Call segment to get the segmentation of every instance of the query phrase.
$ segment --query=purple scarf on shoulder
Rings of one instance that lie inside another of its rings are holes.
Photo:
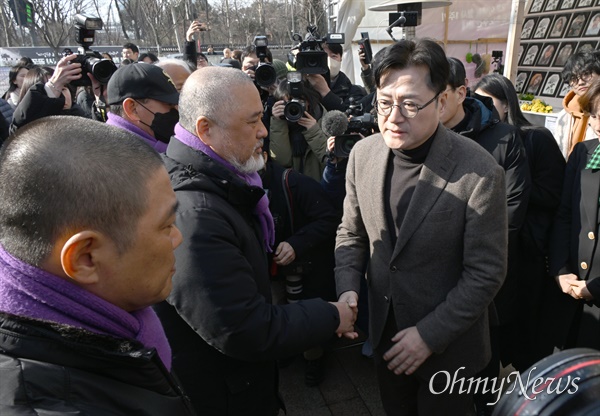
[[[129,313],[68,281],[17,259],[0,246],[0,311],[14,315],[55,322],[85,329],[95,333],[126,339],[135,339],[148,348],[156,348],[159,356],[167,369],[171,369],[171,350],[161,324],[154,311],[149,307]]]
[[[263,187],[261,178],[258,173],[244,174],[239,171],[230,163],[217,154],[199,138],[185,129],[178,122],[175,127],[175,138],[192,149],[200,151],[224,166],[251,186]],[[269,209],[269,201],[266,193],[258,202],[253,212],[258,218],[261,228],[265,248],[270,254],[275,241],[274,223],[272,215]]]

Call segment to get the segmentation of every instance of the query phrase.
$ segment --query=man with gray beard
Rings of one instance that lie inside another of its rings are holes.
[[[194,72],[183,86],[179,101],[180,120],[164,157],[179,204],[175,221],[183,235],[183,242],[176,252],[177,270],[173,278],[172,296],[156,308],[173,350],[173,368],[198,413],[204,415],[276,415],[282,406],[278,390],[278,372],[276,361],[324,343],[335,334],[339,336],[348,331],[355,337],[353,326],[355,313],[346,302],[329,303],[320,299],[312,299],[288,305],[272,306],[267,256],[274,242],[274,224],[257,170],[263,169],[262,144],[268,132],[262,122],[263,107],[256,87],[245,73],[232,68],[206,67]]]

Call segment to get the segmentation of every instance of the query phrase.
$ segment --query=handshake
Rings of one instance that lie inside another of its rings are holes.
[[[358,306],[358,294],[353,291],[349,291],[342,293],[337,302],[331,302],[338,310],[340,319],[340,323],[336,333],[339,337],[343,336],[349,339],[355,339],[358,337],[358,333],[354,329],[354,324],[357,318]]]

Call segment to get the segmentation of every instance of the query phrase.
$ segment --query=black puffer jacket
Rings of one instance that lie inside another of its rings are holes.
[[[327,111],[333,110],[345,111],[350,107],[351,102],[358,103],[361,99],[367,95],[366,90],[361,86],[353,84],[347,76],[342,72],[340,72],[335,82],[331,87],[331,91],[320,100]]]
[[[174,138],[170,142],[164,158],[179,204],[175,221],[183,235],[183,242],[175,252],[177,269],[173,279],[173,290],[167,301],[155,307],[173,350],[173,368],[200,415],[275,415],[279,407],[276,359],[293,355],[328,340],[340,324],[337,309],[323,300],[315,299],[282,306],[272,306],[267,257],[253,209],[265,192],[259,187],[251,187],[222,165],[200,152],[192,149]]]
[[[518,298],[519,289],[518,250],[518,243],[520,231],[525,221],[531,189],[531,177],[524,146],[517,128],[509,124],[500,122],[490,98],[477,96],[477,99],[467,97],[463,103],[466,115],[467,123],[462,122],[452,130],[474,140],[489,152],[504,170],[506,187],[509,240],[508,271],[505,281],[494,301],[497,310],[500,323],[503,324],[518,318]]]
[[[5,416],[18,416],[47,414],[58,415],[124,415],[156,416],[173,415],[195,415],[189,401],[163,365],[154,349],[146,349],[136,341],[114,338],[66,325],[31,319],[0,313],[0,415]]]

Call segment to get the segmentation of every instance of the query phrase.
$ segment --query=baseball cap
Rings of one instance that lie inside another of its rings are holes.
[[[172,80],[161,68],[154,65],[140,62],[120,67],[112,76],[108,82],[107,91],[107,103],[110,105],[122,103],[126,98],[141,99],[152,99],[171,104],[178,104],[179,95]]]

